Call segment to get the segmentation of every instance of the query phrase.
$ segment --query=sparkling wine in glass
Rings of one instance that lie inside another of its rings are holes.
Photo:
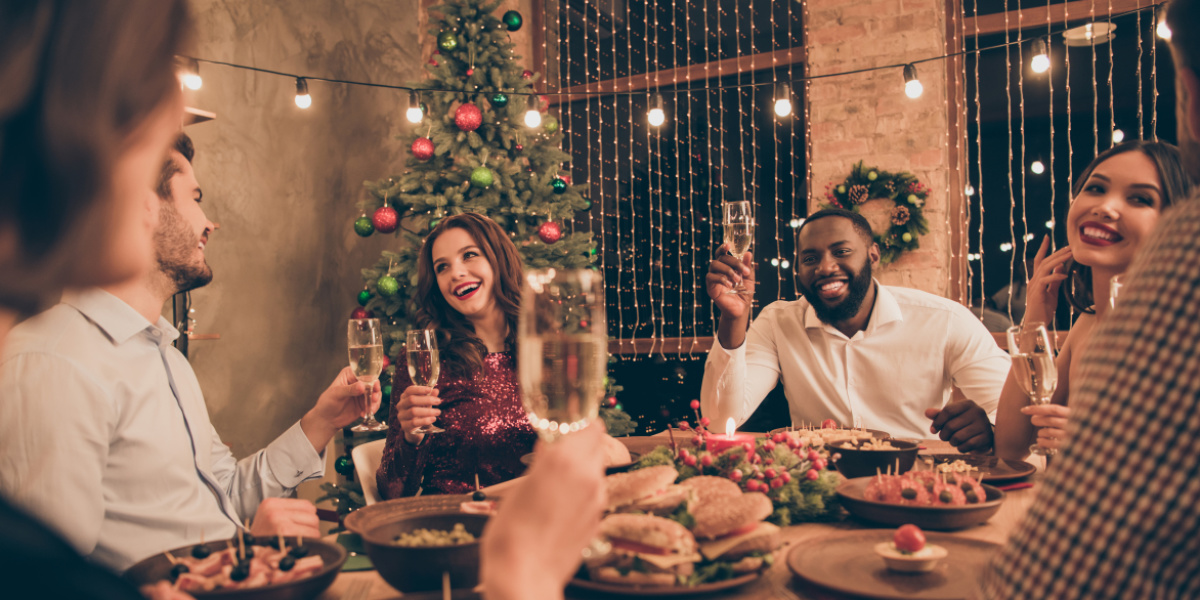
[[[604,388],[608,360],[604,290],[599,273],[589,270],[547,270],[527,272],[523,288],[519,324],[519,377],[525,410],[531,423],[543,439],[553,440],[586,427],[597,415]]]
[[[1125,283],[1123,275],[1119,274],[1113,276],[1110,281],[1110,307],[1115,308],[1117,304],[1117,300]]]
[[[348,325],[348,344],[350,365],[356,378],[365,384],[368,390],[365,405],[369,407],[371,391],[383,368],[384,353],[379,319],[351,319]],[[386,425],[375,420],[374,415],[368,413],[362,422],[350,428],[356,432],[383,431],[387,429]]]
[[[1012,359],[1012,367],[1015,380],[1028,397],[1033,405],[1044,405],[1050,402],[1057,385],[1057,373],[1054,350],[1044,324],[1040,322],[1033,322],[1011,327],[1007,331],[1008,349]],[[1057,450],[1036,444],[1029,448],[1032,453],[1044,456],[1054,455]]]
[[[724,203],[724,219],[723,223],[724,241],[732,255],[740,261],[753,243],[755,225],[749,201],[734,201]],[[741,294],[746,292],[745,286],[740,283],[725,293],[732,294]]]
[[[408,330],[406,339],[407,367],[410,378],[414,385],[429,387],[436,387],[440,372],[440,363],[435,331],[426,329],[420,330]],[[445,431],[435,424],[430,424],[411,429],[409,433],[416,434],[439,433]]]

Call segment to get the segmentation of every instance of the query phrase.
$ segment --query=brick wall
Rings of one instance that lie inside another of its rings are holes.
[[[924,93],[917,99],[909,99],[904,93],[903,70],[896,68],[811,81],[808,94],[812,182],[809,203],[810,212],[822,202],[826,183],[843,179],[858,160],[888,171],[910,171],[933,190],[924,209],[931,231],[920,239],[920,248],[881,270],[877,276],[883,283],[916,288],[942,295],[950,295],[951,237],[947,214],[958,200],[950,192],[952,153],[948,142],[949,122],[945,63],[936,61],[917,66]],[[946,0],[807,0],[807,14],[809,75],[819,75],[907,62],[943,55],[946,50]]]

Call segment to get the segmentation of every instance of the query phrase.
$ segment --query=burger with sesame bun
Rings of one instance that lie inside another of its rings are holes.
[[[767,496],[758,492],[730,494],[714,485],[701,495],[690,511],[694,522],[692,532],[698,540],[701,554],[709,561],[727,563],[735,574],[754,572],[770,562],[766,559],[781,543],[779,526],[764,521],[774,510],[773,504]],[[708,482],[701,482],[699,487],[707,487]]]
[[[648,513],[664,516],[672,514],[680,505],[692,497],[692,489],[679,485],[673,485],[679,473],[671,466],[657,466],[608,476],[606,480],[610,512],[633,512]]]
[[[612,545],[612,550],[597,564],[588,564],[589,577],[592,581],[631,585],[668,586],[683,582],[693,573],[695,563],[701,559],[694,536],[687,528],[673,520],[645,514],[612,514],[601,521],[599,535]]]

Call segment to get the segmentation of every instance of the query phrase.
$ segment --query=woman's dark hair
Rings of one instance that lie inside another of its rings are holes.
[[[473,326],[462,314],[450,307],[437,283],[437,275],[433,266],[432,246],[440,235],[452,228],[462,229],[471,236],[492,268],[494,274],[493,293],[498,307],[505,315],[508,327],[506,346],[515,348],[521,293],[522,262],[518,250],[505,231],[491,219],[474,213],[466,213],[445,218],[427,237],[418,257],[418,288],[415,300],[418,308],[416,319],[419,326],[437,331],[442,368],[451,376],[472,376],[481,372],[487,348],[476,336]]]
[[[1177,200],[1187,198],[1193,184],[1184,167],[1182,155],[1177,147],[1168,143],[1137,140],[1130,140],[1114,146],[1098,155],[1085,169],[1075,181],[1072,191],[1072,199],[1078,197],[1083,191],[1093,171],[1101,164],[1114,156],[1128,152],[1140,151],[1155,164],[1162,186],[1161,209],[1165,209]],[[1073,261],[1068,273],[1067,285],[1063,289],[1069,304],[1077,310],[1089,314],[1095,314],[1094,305],[1095,301],[1092,295],[1092,277],[1091,268]]]
[[[132,134],[179,88],[175,62],[191,31],[185,0],[7,0],[0,5],[0,242],[0,307],[30,310],[66,284],[86,281],[90,263],[80,259],[104,244],[112,230],[113,209],[109,192],[115,161]]]

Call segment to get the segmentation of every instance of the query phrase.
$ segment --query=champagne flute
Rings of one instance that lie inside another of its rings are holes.
[[[436,386],[440,371],[440,363],[435,331],[426,329],[420,330],[408,330],[406,342],[407,358],[407,368],[412,384],[431,388]],[[434,424],[430,424],[411,429],[409,433],[416,434],[441,433],[443,429]]]
[[[356,378],[366,384],[367,390],[365,406],[369,407],[371,391],[383,368],[384,353],[379,319],[351,319],[348,325],[348,341],[350,365]],[[387,430],[387,426],[375,420],[374,415],[368,413],[362,422],[352,427],[351,432],[370,432]]]
[[[755,222],[752,215],[750,201],[732,201],[725,203],[723,208],[724,216],[723,226],[724,232],[724,242],[734,257],[740,261],[752,244],[754,237]],[[731,294],[740,294],[745,293],[746,289],[742,283],[738,283],[735,287],[724,293]]]
[[[1117,300],[1122,288],[1125,284],[1123,275],[1119,274],[1113,276],[1110,281],[1110,307],[1115,308],[1117,304]]]
[[[1054,350],[1044,323],[1038,322],[1032,322],[1012,327],[1007,330],[1008,349],[1012,359],[1012,367],[1015,380],[1034,405],[1044,405],[1050,402],[1057,383],[1057,373]],[[1057,450],[1036,443],[1029,448],[1032,453],[1044,456],[1053,456]]]
[[[519,323],[519,375],[524,407],[530,422],[542,438],[551,441],[584,428],[598,416],[599,405],[603,394],[608,359],[604,291],[599,273],[588,270],[546,270],[527,272],[523,287]]]

